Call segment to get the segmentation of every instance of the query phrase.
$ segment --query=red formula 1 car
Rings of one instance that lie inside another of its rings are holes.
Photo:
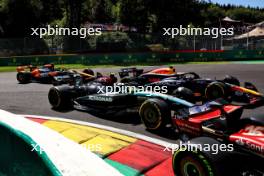
[[[63,69],[58,69],[54,67],[54,64],[47,64],[40,67],[30,65],[26,66],[18,66],[17,69],[17,79],[19,83],[23,84],[28,83],[33,81],[43,83],[50,83],[55,79],[52,79],[56,76],[60,76],[69,74],[69,72]]]
[[[227,105],[223,106],[215,104],[210,106],[215,108],[218,110],[213,110],[207,111],[205,106],[201,108],[205,108],[203,113],[199,113],[189,114],[184,117],[180,117],[176,113],[173,122],[177,127],[180,133],[186,134],[193,137],[197,137],[177,147],[173,157],[173,165],[174,171],[177,176],[203,176],[246,175],[259,176],[264,174],[264,169],[263,165],[264,157],[264,116],[244,118],[241,119],[239,114],[234,112],[238,112],[239,107]]]

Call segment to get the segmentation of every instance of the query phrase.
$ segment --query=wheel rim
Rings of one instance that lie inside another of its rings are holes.
[[[210,99],[214,99],[224,97],[224,93],[221,87],[216,85],[214,86],[213,86],[207,91],[211,92],[206,96]]]
[[[145,110],[143,116],[144,114],[144,122],[147,128],[154,129],[158,128],[160,126],[161,120],[159,111],[154,107],[150,107],[152,108],[148,108]]]
[[[221,96],[221,92],[220,94],[219,91],[215,90],[212,92],[213,97],[217,98]]]
[[[154,123],[158,120],[157,113],[152,110],[153,109],[147,109],[149,110],[145,110],[147,111],[146,114],[146,118],[147,122],[152,123]]]
[[[21,81],[23,81],[23,75],[21,74],[18,75],[18,80]]]
[[[184,174],[187,176],[200,176],[201,175],[199,170],[194,163],[189,162],[185,164],[184,167]]]

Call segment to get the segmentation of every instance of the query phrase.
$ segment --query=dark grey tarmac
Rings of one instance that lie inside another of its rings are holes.
[[[32,83],[23,85],[17,83],[16,76],[16,72],[10,72],[6,73],[0,73],[0,108],[7,111],[18,114],[29,114],[49,116],[56,117],[60,117],[90,122],[110,126],[131,131],[172,142],[178,138],[170,131],[166,131],[162,134],[154,134],[145,130],[144,126],[140,122],[139,118],[135,116],[129,117],[119,117],[115,119],[108,119],[96,117],[84,112],[73,111],[65,112],[59,112],[52,110],[49,104],[47,96],[49,89],[52,86],[47,84]],[[264,92],[264,64],[236,64],[203,64],[175,65],[177,71],[184,72],[192,71],[197,73],[203,77],[212,78],[222,78],[226,75],[229,74],[239,78],[241,82],[248,81],[254,83],[261,92]],[[254,114],[264,114],[264,106],[253,110],[246,110],[243,114],[243,116],[248,116]],[[106,68],[100,69],[98,68],[93,70],[105,73],[116,72],[120,70],[119,68]],[[144,69],[149,70],[156,67],[147,67]]]

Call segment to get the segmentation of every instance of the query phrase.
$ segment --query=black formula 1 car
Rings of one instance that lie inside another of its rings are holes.
[[[74,74],[72,78],[73,82],[71,83],[72,84],[55,86],[49,89],[48,98],[52,108],[57,109],[64,109],[71,108],[74,99],[87,95],[91,94],[95,94],[105,90],[106,86],[113,86],[117,81],[117,79],[115,75],[111,73],[110,76],[102,76],[101,74],[96,77],[93,77],[84,83],[84,81],[83,77],[78,74]]]
[[[167,68],[161,68],[153,70],[149,72],[143,73],[143,70],[134,68],[123,69],[119,74],[121,78],[121,82],[129,85],[151,87],[166,87],[167,93],[192,102],[205,102],[210,100],[214,100],[218,98],[223,98],[233,103],[240,103],[245,106],[254,108],[258,106],[258,97],[261,96],[256,87],[251,83],[245,81],[244,87],[240,87],[240,81],[235,77],[228,75],[226,75],[224,79],[217,80],[213,79],[208,79],[202,78],[197,74],[193,72],[176,72],[172,66]],[[130,72],[132,75],[128,76]]]
[[[210,100],[214,100],[219,98],[223,98],[231,103],[242,105],[249,108],[254,108],[262,104],[262,94],[259,93],[254,85],[250,83],[245,83],[246,88],[238,86],[240,83],[236,78],[229,76],[222,80],[202,79],[197,79],[197,75],[194,73],[183,73],[178,75],[175,77],[167,78],[161,81],[148,84],[143,86],[147,88],[152,87],[159,87],[162,89],[165,85],[167,92],[165,93],[173,95],[177,97],[194,103],[201,102],[205,102]],[[110,86],[115,87],[117,78],[113,75],[109,77],[104,77],[97,79],[83,85],[82,80],[77,79],[76,83],[71,85],[57,86],[50,89],[49,94],[49,101],[53,108],[65,108],[70,106],[64,106],[72,104],[73,100],[86,95],[97,94],[105,93],[105,89]],[[122,86],[129,87],[137,87],[133,84],[126,83]]]
[[[221,108],[210,107],[212,103],[206,103],[203,105],[196,105],[192,103],[182,99],[169,95],[159,93],[147,92],[135,92],[130,94],[120,94],[116,93],[112,94],[94,94],[81,97],[74,99],[74,108],[78,110],[92,112],[100,115],[100,113],[103,114],[113,115],[121,112],[123,113],[134,110],[138,112],[143,122],[148,130],[160,130],[164,128],[168,125],[172,125],[173,123],[171,113],[175,111],[179,114],[177,117],[181,117],[190,116],[189,112],[192,114],[197,114]],[[236,111],[239,117],[242,113],[241,106],[231,105],[226,106],[229,107],[233,107],[225,110],[229,113]]]
[[[78,110],[86,111],[90,112],[94,112],[100,115],[100,113],[112,115],[119,113],[125,113],[129,111],[135,110],[135,112],[139,112],[141,118],[147,129],[154,131],[155,130],[160,130],[164,128],[169,124],[175,126],[182,126],[174,122],[179,122],[182,119],[186,119],[191,116],[199,114],[200,115],[205,113],[204,119],[206,120],[207,116],[214,117],[219,116],[221,111],[210,111],[215,108],[221,109],[221,106],[218,107],[212,103],[210,103],[215,101],[210,101],[206,103],[201,105],[197,105],[182,99],[169,95],[159,93],[147,92],[134,92],[129,94],[120,94],[116,93],[108,94],[93,94],[80,97],[74,100],[74,108]],[[223,99],[220,99],[225,111],[229,113],[237,111],[235,116],[240,118],[242,111],[243,106],[237,105],[233,105]],[[263,105],[264,101],[264,97],[259,97],[259,104]],[[176,113],[177,121],[173,120]],[[193,130],[194,134],[198,134],[198,131]],[[170,115],[174,112],[173,116]],[[236,123],[233,121],[233,125]]]
[[[195,73],[185,73],[176,77],[166,78],[160,81],[151,83],[144,86],[161,87],[167,86],[167,93],[194,103],[199,102],[204,102],[217,99],[219,98],[223,98],[231,103],[235,104],[244,105],[245,107],[252,108],[258,107],[259,103],[259,100],[262,100],[262,94],[258,92],[257,88],[252,83],[246,82],[244,83],[244,87],[240,87],[240,81],[236,78],[228,75],[223,79],[219,80],[211,79],[205,79],[197,78]]]

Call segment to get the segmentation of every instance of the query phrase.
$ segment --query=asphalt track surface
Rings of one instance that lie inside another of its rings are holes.
[[[147,131],[141,123],[139,118],[137,115],[125,116],[114,118],[104,118],[96,117],[84,112],[75,111],[59,112],[51,109],[47,96],[49,90],[52,85],[35,83],[25,84],[18,84],[16,77],[16,72],[10,72],[8,73],[0,73],[0,108],[7,111],[18,114],[24,114],[41,115],[55,117],[60,117],[90,122],[127,130],[168,141],[171,142],[175,141],[177,137],[173,132],[169,130],[159,134],[155,134]],[[175,65],[176,71],[185,72],[191,71],[196,72],[204,78],[213,78],[221,79],[227,74],[237,77],[241,82],[248,81],[254,83],[261,92],[264,92],[264,64],[247,64],[232,63],[228,64],[201,64],[179,65]],[[249,116],[255,114],[264,114],[264,106],[253,110],[245,110],[242,116]],[[119,68],[107,68],[99,69],[100,68],[93,70],[105,73],[116,72],[120,70]],[[146,67],[145,70],[149,70],[156,67]]]

